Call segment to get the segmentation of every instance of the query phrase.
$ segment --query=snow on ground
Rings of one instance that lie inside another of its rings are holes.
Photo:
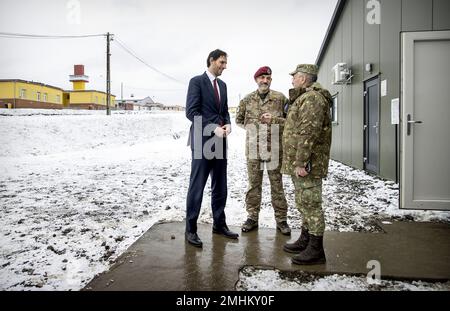
[[[32,109],[28,108],[18,109],[8,109],[0,108],[0,116],[29,116],[44,115],[48,116],[55,115],[106,115],[106,110],[86,110],[76,109],[78,110],[70,109]],[[112,114],[139,114],[146,112],[142,110],[138,111],[124,110],[113,111],[112,109]],[[152,111],[152,113],[157,113],[160,111]]]
[[[186,146],[189,123],[182,112],[114,112],[110,117],[103,111],[59,110],[0,109],[0,219],[0,290],[80,290],[97,274],[107,270],[113,261],[154,224],[160,221],[183,221],[185,213],[185,204],[190,168],[190,149]],[[372,177],[363,172],[332,161],[329,176],[324,183],[324,206],[327,230],[350,231],[378,231],[376,220],[438,221],[450,223],[450,214],[445,212],[403,211],[398,210],[398,185]],[[228,198],[226,212],[228,225],[240,226],[246,218],[244,199],[247,185],[244,151],[245,132],[235,126],[229,141]],[[268,179],[265,174],[263,197],[260,216],[260,226],[276,228],[271,205]],[[284,181],[289,208],[289,223],[296,228],[301,226],[301,218],[294,206],[293,186],[289,178],[285,176]],[[210,204],[210,185],[206,189],[199,222],[212,223]]]
[[[240,273],[240,278],[236,286],[237,290],[246,291],[450,291],[450,282],[440,283],[431,283],[419,281],[406,282],[386,280],[380,280],[376,283],[371,283],[364,277],[340,275],[333,275],[322,277],[309,274],[304,272],[300,272],[295,274],[274,270],[261,269],[250,267],[245,267]],[[376,280],[370,280],[370,282],[374,282]]]
[[[96,274],[107,269],[113,259],[120,254],[156,222],[164,219],[182,221],[184,214],[183,185],[188,183],[189,153],[185,152],[187,124],[183,113],[108,115],[1,117],[0,122],[1,133],[6,133],[0,139],[0,203],[1,207],[0,230],[1,238],[0,269],[0,289],[56,289],[60,290],[79,289]]]
[[[372,176],[363,171],[355,169],[334,161],[330,161],[330,175],[324,180],[323,193],[323,204],[327,220],[326,225],[326,230],[335,231],[358,231],[363,232],[367,231],[371,232],[378,231],[377,221],[389,222],[394,220],[409,221],[417,221],[450,222],[450,213],[439,211],[407,210],[400,210],[398,206],[399,196],[398,184]]]

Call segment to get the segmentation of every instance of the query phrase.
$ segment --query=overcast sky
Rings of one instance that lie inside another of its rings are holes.
[[[206,57],[210,51],[219,48],[229,53],[228,66],[221,77],[228,85],[229,106],[237,106],[239,98],[256,89],[253,74],[260,66],[269,65],[273,71],[272,88],[286,94],[291,86],[291,78],[288,74],[299,63],[314,63],[336,4],[337,0],[271,0],[237,0],[217,1],[195,0],[124,0],[0,0],[0,32],[54,35],[74,35],[112,33],[150,65],[181,82],[176,82],[150,69],[128,54],[115,42],[111,43],[111,69],[112,93],[120,98],[122,81],[124,85],[124,98],[150,96],[160,103],[184,105],[188,83],[191,77],[203,73],[206,68]],[[72,87],[68,77],[73,71],[73,64],[85,64],[85,74],[91,78],[87,88],[105,91],[106,40],[100,36],[95,38],[49,40],[0,38],[0,79],[14,78],[37,81],[68,89]]]

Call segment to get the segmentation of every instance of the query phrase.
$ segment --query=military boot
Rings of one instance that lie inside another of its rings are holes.
[[[325,263],[326,259],[324,250],[323,245],[323,236],[317,236],[310,234],[310,240],[306,249],[297,255],[292,258],[292,263],[300,265],[308,265],[321,264]]]
[[[289,253],[293,253],[297,254],[306,249],[307,246],[310,239],[310,236],[307,228],[302,227],[301,232],[301,234],[297,241],[293,243],[287,243],[283,246],[283,250]]]
[[[241,228],[242,232],[249,232],[253,230],[258,228],[258,222],[249,218],[248,218],[244,224],[243,224]]]
[[[277,229],[284,235],[291,235],[291,229],[287,223],[286,221],[282,221],[278,223],[277,224]]]

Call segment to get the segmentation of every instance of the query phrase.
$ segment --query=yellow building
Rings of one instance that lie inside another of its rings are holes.
[[[0,80],[0,108],[42,108],[63,109],[63,89],[53,86],[37,82],[15,79],[7,79],[3,80]]]
[[[93,90],[74,90],[72,91],[64,91],[64,103],[65,107],[69,108],[90,109],[106,109],[106,102],[107,94],[104,92]],[[110,109],[116,109],[115,97],[114,95],[110,95]]]
[[[87,109],[106,109],[107,105],[106,99],[108,95],[104,92],[95,90],[86,90],[85,85],[88,81],[88,76],[84,75],[84,65],[74,65],[74,75],[70,75],[70,80],[73,84],[73,90],[67,90],[37,82],[15,79],[0,80],[0,108],[41,108],[60,109],[64,108]],[[115,95],[110,95],[110,109],[116,109]]]
[[[84,65],[74,65],[74,74],[70,76],[70,80],[73,85],[73,90],[69,91],[64,91],[64,106],[69,108],[92,109],[106,109],[107,105],[106,101],[107,93],[95,90],[85,90],[86,85],[89,81],[89,77],[84,74]],[[110,108],[113,109],[117,108],[114,95],[110,95]]]

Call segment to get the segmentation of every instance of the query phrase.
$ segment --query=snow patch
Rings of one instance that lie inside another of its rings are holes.
[[[277,270],[267,270],[250,267],[246,267],[239,273],[239,280],[235,289],[242,291],[450,291],[450,282],[440,283],[441,282],[432,283],[417,281],[407,282],[388,280],[380,280],[380,284],[369,284],[366,278],[362,277],[341,275],[332,275],[323,277],[302,272],[296,273],[288,273]]]

